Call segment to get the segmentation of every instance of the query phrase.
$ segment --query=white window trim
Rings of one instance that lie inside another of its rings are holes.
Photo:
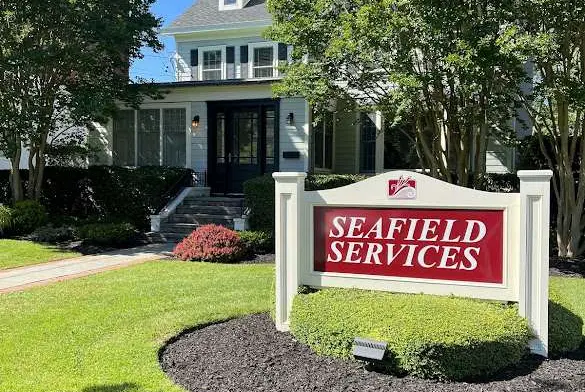
[[[162,166],[164,162],[163,140],[163,109],[185,109],[186,113],[186,121],[185,125],[186,139],[186,157],[185,168],[191,168],[191,149],[192,135],[190,127],[191,125],[191,105],[187,104],[160,103],[158,104],[149,104],[141,105],[139,109],[134,111],[134,143],[135,149],[134,163],[133,167],[137,167],[138,159],[138,126],[139,128],[138,119],[138,110],[147,110],[158,109],[160,113],[159,132],[159,138],[160,166]],[[113,146],[113,121],[111,122],[112,138],[112,148]],[[111,163],[113,166],[113,148],[112,153]]]
[[[229,5],[225,5],[225,1],[223,0],[219,0],[219,10],[222,11],[240,9],[242,9],[244,4],[243,5],[243,0],[237,0],[235,4]]]
[[[221,46],[212,46],[202,47],[198,48],[198,80],[203,81],[203,70],[204,66],[203,62],[204,52],[213,51],[221,51],[221,80],[225,80],[227,75],[226,56],[226,44]]]
[[[315,158],[313,155],[313,171],[318,174],[321,173],[328,174],[333,172],[335,167],[335,142],[336,138],[337,118],[337,112],[332,112],[332,140],[331,146],[332,160],[331,168],[318,168],[316,165]],[[326,136],[325,130],[323,130],[323,158],[325,161],[326,151],[327,146],[325,142]],[[313,147],[312,152],[315,156],[315,143],[313,140]],[[312,130],[314,130],[315,127],[313,123]],[[312,131],[313,136],[314,135],[314,131]]]
[[[278,43],[272,42],[257,42],[248,44],[248,79],[270,79],[268,78],[254,78],[254,50],[262,48],[273,48],[273,77],[279,77],[278,66]]]

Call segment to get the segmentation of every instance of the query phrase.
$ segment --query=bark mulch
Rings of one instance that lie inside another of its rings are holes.
[[[309,348],[295,341],[291,335],[277,332],[272,321],[267,314],[249,316],[186,332],[171,341],[160,352],[161,366],[172,380],[189,391],[240,392],[266,391],[295,392],[315,391],[356,392],[433,392],[464,391],[482,392],[541,391],[585,391],[585,351],[581,351],[568,358],[544,361],[535,356],[528,357],[518,366],[500,373],[490,381],[473,383],[453,382],[445,383],[408,377],[400,378],[369,371],[360,363],[319,357],[312,353]]]

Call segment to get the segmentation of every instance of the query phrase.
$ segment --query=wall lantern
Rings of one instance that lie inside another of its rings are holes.
[[[287,119],[287,125],[292,126],[294,125],[294,112],[293,114],[292,112],[288,114]]]
[[[193,119],[191,125],[193,129],[199,128],[200,122],[200,117],[199,115],[195,115]]]

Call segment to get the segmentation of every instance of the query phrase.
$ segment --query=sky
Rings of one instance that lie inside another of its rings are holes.
[[[149,49],[143,49],[144,59],[137,60],[132,64],[130,72],[132,78],[141,77],[148,80],[153,80],[159,82],[175,81],[174,71],[171,59],[176,50],[173,37],[161,37],[161,41],[166,46],[161,52],[155,53]],[[152,9],[153,13],[158,17],[163,18],[163,27],[167,26],[177,17],[193,4],[196,0],[157,0]]]

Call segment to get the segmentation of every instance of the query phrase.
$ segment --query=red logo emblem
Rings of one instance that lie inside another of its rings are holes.
[[[389,198],[396,199],[416,199],[417,197],[416,180],[410,177],[401,176],[398,180],[389,180],[389,185],[388,192]]]

